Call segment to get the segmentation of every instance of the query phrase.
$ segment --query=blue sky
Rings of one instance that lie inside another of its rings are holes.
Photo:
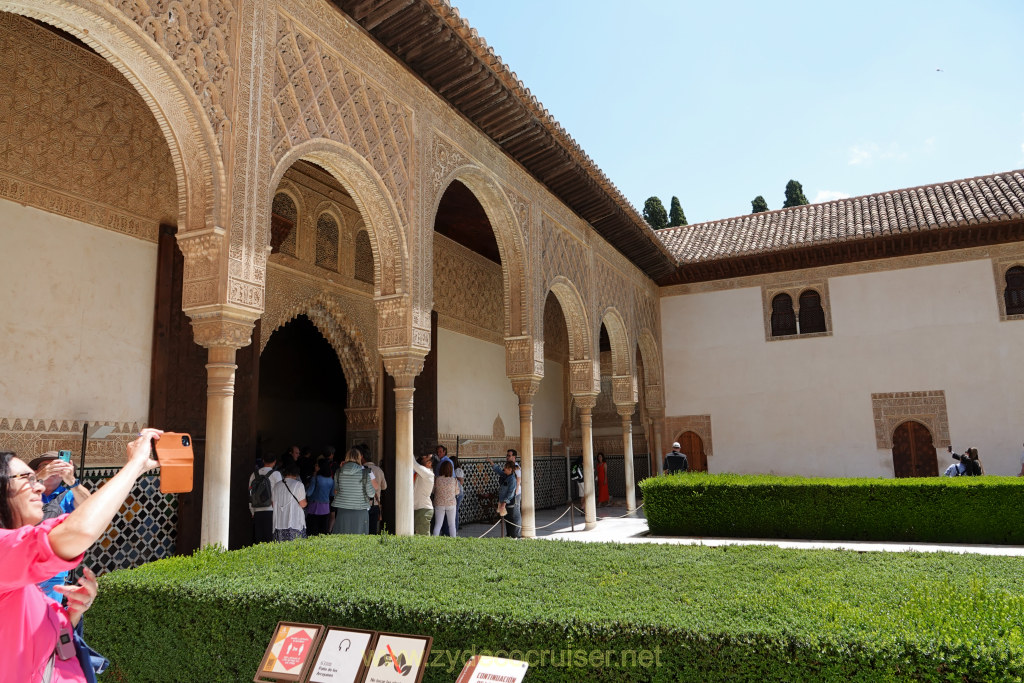
[[[1022,168],[1024,163],[1024,7],[1022,0],[960,2],[903,0],[846,2],[721,2],[566,0],[450,0],[637,208],[655,194],[668,206],[671,196],[678,195],[690,224],[750,213],[750,200],[761,193],[771,209],[781,208],[786,181],[798,179],[811,202],[859,195]]]

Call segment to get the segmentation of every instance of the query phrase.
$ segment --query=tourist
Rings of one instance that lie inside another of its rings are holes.
[[[274,523],[273,518],[273,487],[283,479],[281,473],[275,469],[277,462],[277,456],[269,452],[262,460],[262,467],[258,467],[249,478],[249,507],[253,522],[253,543],[269,542],[273,540]]]
[[[87,568],[76,586],[59,586],[56,590],[68,601],[65,608],[46,597],[35,585],[59,572],[76,569],[89,548],[107,529],[142,474],[159,465],[151,456],[151,440],[160,438],[161,430],[146,428],[128,445],[126,465],[71,513],[43,521],[42,495],[44,486],[30,467],[11,452],[0,452],[0,557],[4,558],[0,565],[0,640],[10,649],[0,670],[0,683],[15,683],[48,680],[52,683],[95,681],[95,671],[85,671],[79,656],[85,657],[84,643],[73,631],[95,599],[98,587],[94,575]],[[75,638],[69,649],[59,645],[64,637]]]
[[[443,522],[447,521],[448,536],[456,537],[456,526],[455,522],[456,500],[459,488],[458,480],[454,476],[453,462],[449,459],[441,464],[439,476],[435,478],[433,496],[433,536],[439,536]]]
[[[297,461],[300,471],[300,478],[304,485],[308,485],[314,475],[316,468],[316,461],[313,456],[310,446],[304,446]]]
[[[304,510],[307,506],[304,487],[299,478],[300,471],[297,463],[290,463],[285,466],[282,473],[284,479],[273,486],[273,523],[274,527],[273,536],[274,541],[282,542],[306,537],[307,533]]]
[[[965,463],[971,476],[979,476],[984,475],[984,469],[979,459],[977,448],[971,447],[966,454],[969,458],[967,463]]]
[[[516,495],[517,479],[515,475],[515,466],[513,462],[508,460],[502,465],[497,500],[498,512],[504,525],[505,535],[510,538],[520,538],[521,511],[516,503]]]
[[[511,462],[513,465],[516,478],[516,504],[517,508],[521,509],[522,486],[522,475],[521,468],[517,460],[517,450],[509,448],[506,453],[506,461]]]
[[[381,495],[387,488],[387,481],[382,469],[370,459],[369,449],[365,444],[359,445],[360,451],[360,463],[371,472],[375,492],[373,500],[369,508],[368,515],[369,520],[368,525],[368,534],[375,534],[379,533],[380,520],[381,516]]]
[[[332,530],[333,534],[369,534],[369,509],[376,492],[373,483],[373,473],[359,463],[361,455],[359,448],[353,447],[346,452],[345,461],[335,474],[334,481],[335,494],[333,505],[336,515]]]
[[[456,509],[455,514],[456,526],[456,530],[459,530],[461,526],[460,521],[460,515],[461,503],[465,494],[465,475],[464,471],[461,467],[458,456],[453,456],[452,460],[454,466],[453,475],[459,484],[459,491],[456,497]]]
[[[29,463],[29,467],[36,472],[36,477],[45,487],[42,497],[43,509],[43,519],[51,519],[72,511],[90,496],[89,492],[75,477],[73,463],[59,459],[59,452],[50,451],[34,459]],[[57,602],[61,602],[63,596],[55,590],[56,586],[66,584],[69,572],[61,572],[39,585],[46,595]]]
[[[608,485],[607,466],[603,452],[597,453],[597,460],[595,466],[595,470],[597,493],[597,501],[599,506],[606,506],[610,504],[610,495]]]
[[[431,466],[434,454],[427,452],[422,455],[419,463],[413,462],[414,474],[414,535],[430,535],[433,512],[433,504],[431,498],[435,476]]]
[[[679,472],[686,472],[688,469],[688,462],[685,454],[681,453],[680,449],[681,447],[679,442],[672,443],[672,451],[665,456],[663,468],[666,474],[673,474]]]
[[[307,507],[305,508],[308,535],[313,536],[325,534],[329,532],[330,511],[330,505],[334,495],[334,481],[331,475],[332,468],[329,459],[322,457],[315,463],[315,472],[306,488]]]
[[[432,460],[432,468],[436,477],[439,472],[441,464],[444,462],[451,462],[451,459],[448,455],[447,447],[441,444],[438,444],[435,449],[435,454]]]

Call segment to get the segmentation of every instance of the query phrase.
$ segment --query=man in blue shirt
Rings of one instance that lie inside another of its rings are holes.
[[[42,496],[44,520],[71,512],[90,496],[90,492],[76,480],[73,464],[59,459],[58,451],[50,451],[32,460],[29,465],[45,488]],[[66,584],[68,572],[62,572],[39,584],[44,593],[58,603],[62,602],[63,596],[55,591],[53,587]]]
[[[507,537],[520,538],[521,516],[516,495],[518,480],[515,474],[515,465],[510,461],[505,461],[499,480],[498,503],[500,510],[503,503],[506,513],[503,519]]]

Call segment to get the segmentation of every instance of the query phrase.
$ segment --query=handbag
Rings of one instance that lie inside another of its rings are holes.
[[[85,642],[83,634],[84,624],[83,618],[73,631],[73,637],[77,658],[83,671],[87,683],[97,683],[97,676],[105,672],[111,663],[108,659],[93,649]]]

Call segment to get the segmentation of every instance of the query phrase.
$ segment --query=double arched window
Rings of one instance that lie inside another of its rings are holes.
[[[1015,315],[1024,314],[1024,266],[1013,266],[1006,271],[1005,276],[1004,303],[1005,303],[1005,315]]]
[[[783,292],[775,295],[771,301],[770,325],[772,338],[786,337],[824,333],[828,332],[827,318],[823,307],[821,294],[816,289],[808,288],[799,293],[798,306],[795,311],[793,296],[796,292],[789,293]]]

